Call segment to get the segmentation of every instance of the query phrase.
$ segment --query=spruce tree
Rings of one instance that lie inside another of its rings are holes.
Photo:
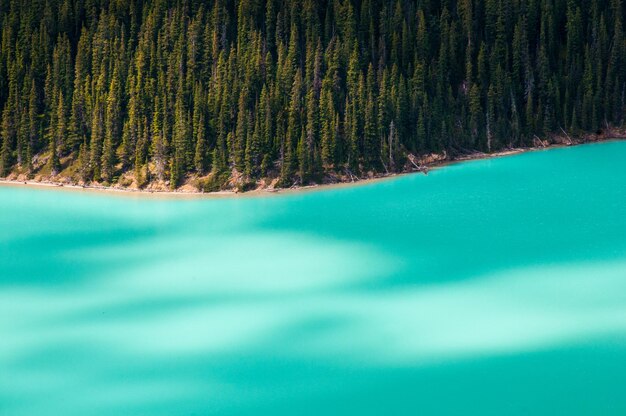
[[[13,163],[13,146],[14,128],[10,109],[8,105],[6,105],[2,113],[2,145],[0,157],[0,176],[6,176],[10,173]]]

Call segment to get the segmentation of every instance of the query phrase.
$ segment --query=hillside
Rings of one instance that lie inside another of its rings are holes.
[[[623,30],[624,8],[621,1],[576,0],[340,1],[219,0],[215,1],[67,0],[13,0],[0,3],[0,89],[1,127],[0,177],[33,178],[70,183],[159,189],[186,186],[208,191],[229,188],[247,189],[267,185],[286,187],[402,171],[414,167],[414,161],[433,153],[450,157],[475,151],[494,152],[507,147],[528,147],[555,134],[575,138],[622,124],[626,84],[626,44]]]

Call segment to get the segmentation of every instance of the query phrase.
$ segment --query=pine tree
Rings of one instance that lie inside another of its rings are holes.
[[[53,127],[50,137],[50,154],[49,165],[52,176],[54,176],[58,174],[61,168],[59,156],[61,145],[63,143],[67,133],[66,122],[65,108],[63,92],[60,92],[58,96],[58,102],[56,106],[56,115],[54,119],[56,125]]]
[[[182,95],[182,90],[180,87],[177,95],[175,107],[175,113],[173,145],[173,149],[174,153],[170,163],[170,186],[173,190],[178,187],[187,169],[189,154],[190,143],[189,120],[188,114],[183,102]]]
[[[483,137],[483,121],[485,117],[482,106],[479,87],[475,84],[473,84],[470,90],[469,102],[470,110],[470,127],[472,142],[473,147],[482,147]]]
[[[197,173],[202,174],[207,171],[208,163],[208,145],[206,135],[206,130],[205,126],[204,115],[200,115],[197,123],[196,132],[196,144],[194,156],[194,163],[195,169]]]
[[[0,176],[6,176],[10,173],[13,163],[13,149],[14,129],[11,112],[9,105],[6,105],[2,113],[2,145],[0,157]]]
[[[358,169],[358,165],[361,157],[360,151],[361,125],[361,115],[360,111],[362,103],[360,97],[360,93],[359,89],[361,85],[360,79],[361,73],[359,67],[359,58],[358,45],[355,44],[349,61],[347,79],[347,89],[348,93],[345,108],[346,108],[344,125],[347,136],[347,156],[348,162],[352,169]]]
[[[304,143],[304,154],[299,163],[307,165],[304,169],[301,166],[301,170],[307,178],[312,173],[315,150],[319,141],[319,97],[315,87],[308,91],[306,102],[307,119],[305,132]]]
[[[287,128],[283,146],[281,150],[282,155],[281,172],[281,177],[284,182],[290,180],[296,168],[297,159],[295,154],[298,141],[300,139],[302,126],[302,74],[299,68],[296,73],[291,91],[291,96],[289,108]]]
[[[261,126],[260,119],[257,118],[253,132],[250,133],[246,143],[245,158],[245,176],[256,179],[260,165],[261,139]]]
[[[324,166],[331,167],[334,165],[335,159],[335,153],[337,138],[336,130],[337,130],[336,119],[336,115],[331,90],[324,90],[322,94],[321,105],[321,109],[320,113],[322,130],[321,136],[322,160]]]
[[[239,99],[239,103],[237,117],[236,129],[231,148],[231,153],[233,156],[233,163],[236,169],[240,172],[244,172],[245,159],[246,137],[247,139],[249,120],[249,114],[247,110],[247,91],[242,91]]]
[[[79,148],[79,157],[78,157],[80,165],[79,166],[79,179],[85,183],[89,182],[90,176],[90,166],[88,144],[87,146],[86,140],[82,142]]]
[[[31,166],[32,156],[39,151],[40,145],[39,147],[40,125],[38,111],[38,103],[36,87],[34,80],[32,80],[29,94],[28,109],[28,144],[27,142],[29,156],[28,160],[29,171],[32,171],[32,164]]]
[[[143,133],[139,139],[135,147],[134,170],[135,181],[138,188],[142,188],[150,180],[149,175],[150,173],[148,168],[145,169],[146,173],[144,174],[144,165],[146,164],[148,153],[148,149],[147,147],[149,139],[149,132],[147,128],[143,130]],[[147,125],[147,120],[142,121],[143,126]]]
[[[395,172],[398,168],[398,162],[399,142],[398,133],[394,121],[391,121],[389,128],[389,135],[387,139],[386,148],[388,160],[388,165],[390,170]]]
[[[152,119],[153,120],[151,128],[152,144],[152,157],[155,168],[155,172],[158,180],[163,181],[165,177],[165,169],[167,162],[166,158],[167,148],[167,144],[164,132],[165,131],[164,127],[160,100],[155,100],[154,107],[154,113]]]
[[[378,165],[378,154],[379,152],[377,148],[378,136],[378,132],[375,94],[375,77],[373,67],[370,63],[367,78],[367,96],[364,104],[365,108],[364,121],[364,145],[364,155],[367,167],[374,168]]]
[[[106,103],[104,140],[103,145],[101,165],[101,176],[104,181],[110,182],[113,178],[116,160],[116,150],[121,134],[120,122],[121,110],[120,96],[119,73],[115,68],[111,81]]]

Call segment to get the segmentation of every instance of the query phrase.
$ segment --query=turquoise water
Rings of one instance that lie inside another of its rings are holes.
[[[423,175],[412,175],[366,185],[270,197],[182,200],[154,200],[135,197],[0,186],[0,414],[5,415],[548,415],[625,415],[626,407],[626,142],[611,142],[457,164]]]

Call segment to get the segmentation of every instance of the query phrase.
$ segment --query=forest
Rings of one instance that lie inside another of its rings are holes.
[[[557,132],[578,135],[622,124],[625,103],[626,47],[623,29],[624,8],[620,0],[301,0],[0,0],[0,93],[1,127],[0,175],[66,177],[78,183],[119,184],[141,188],[156,182],[173,189],[192,181],[198,189],[209,191],[235,186],[251,186],[261,180],[273,179],[282,187],[322,182],[328,173],[353,177],[406,170],[409,156],[440,152],[452,155],[534,145],[532,140]]]

